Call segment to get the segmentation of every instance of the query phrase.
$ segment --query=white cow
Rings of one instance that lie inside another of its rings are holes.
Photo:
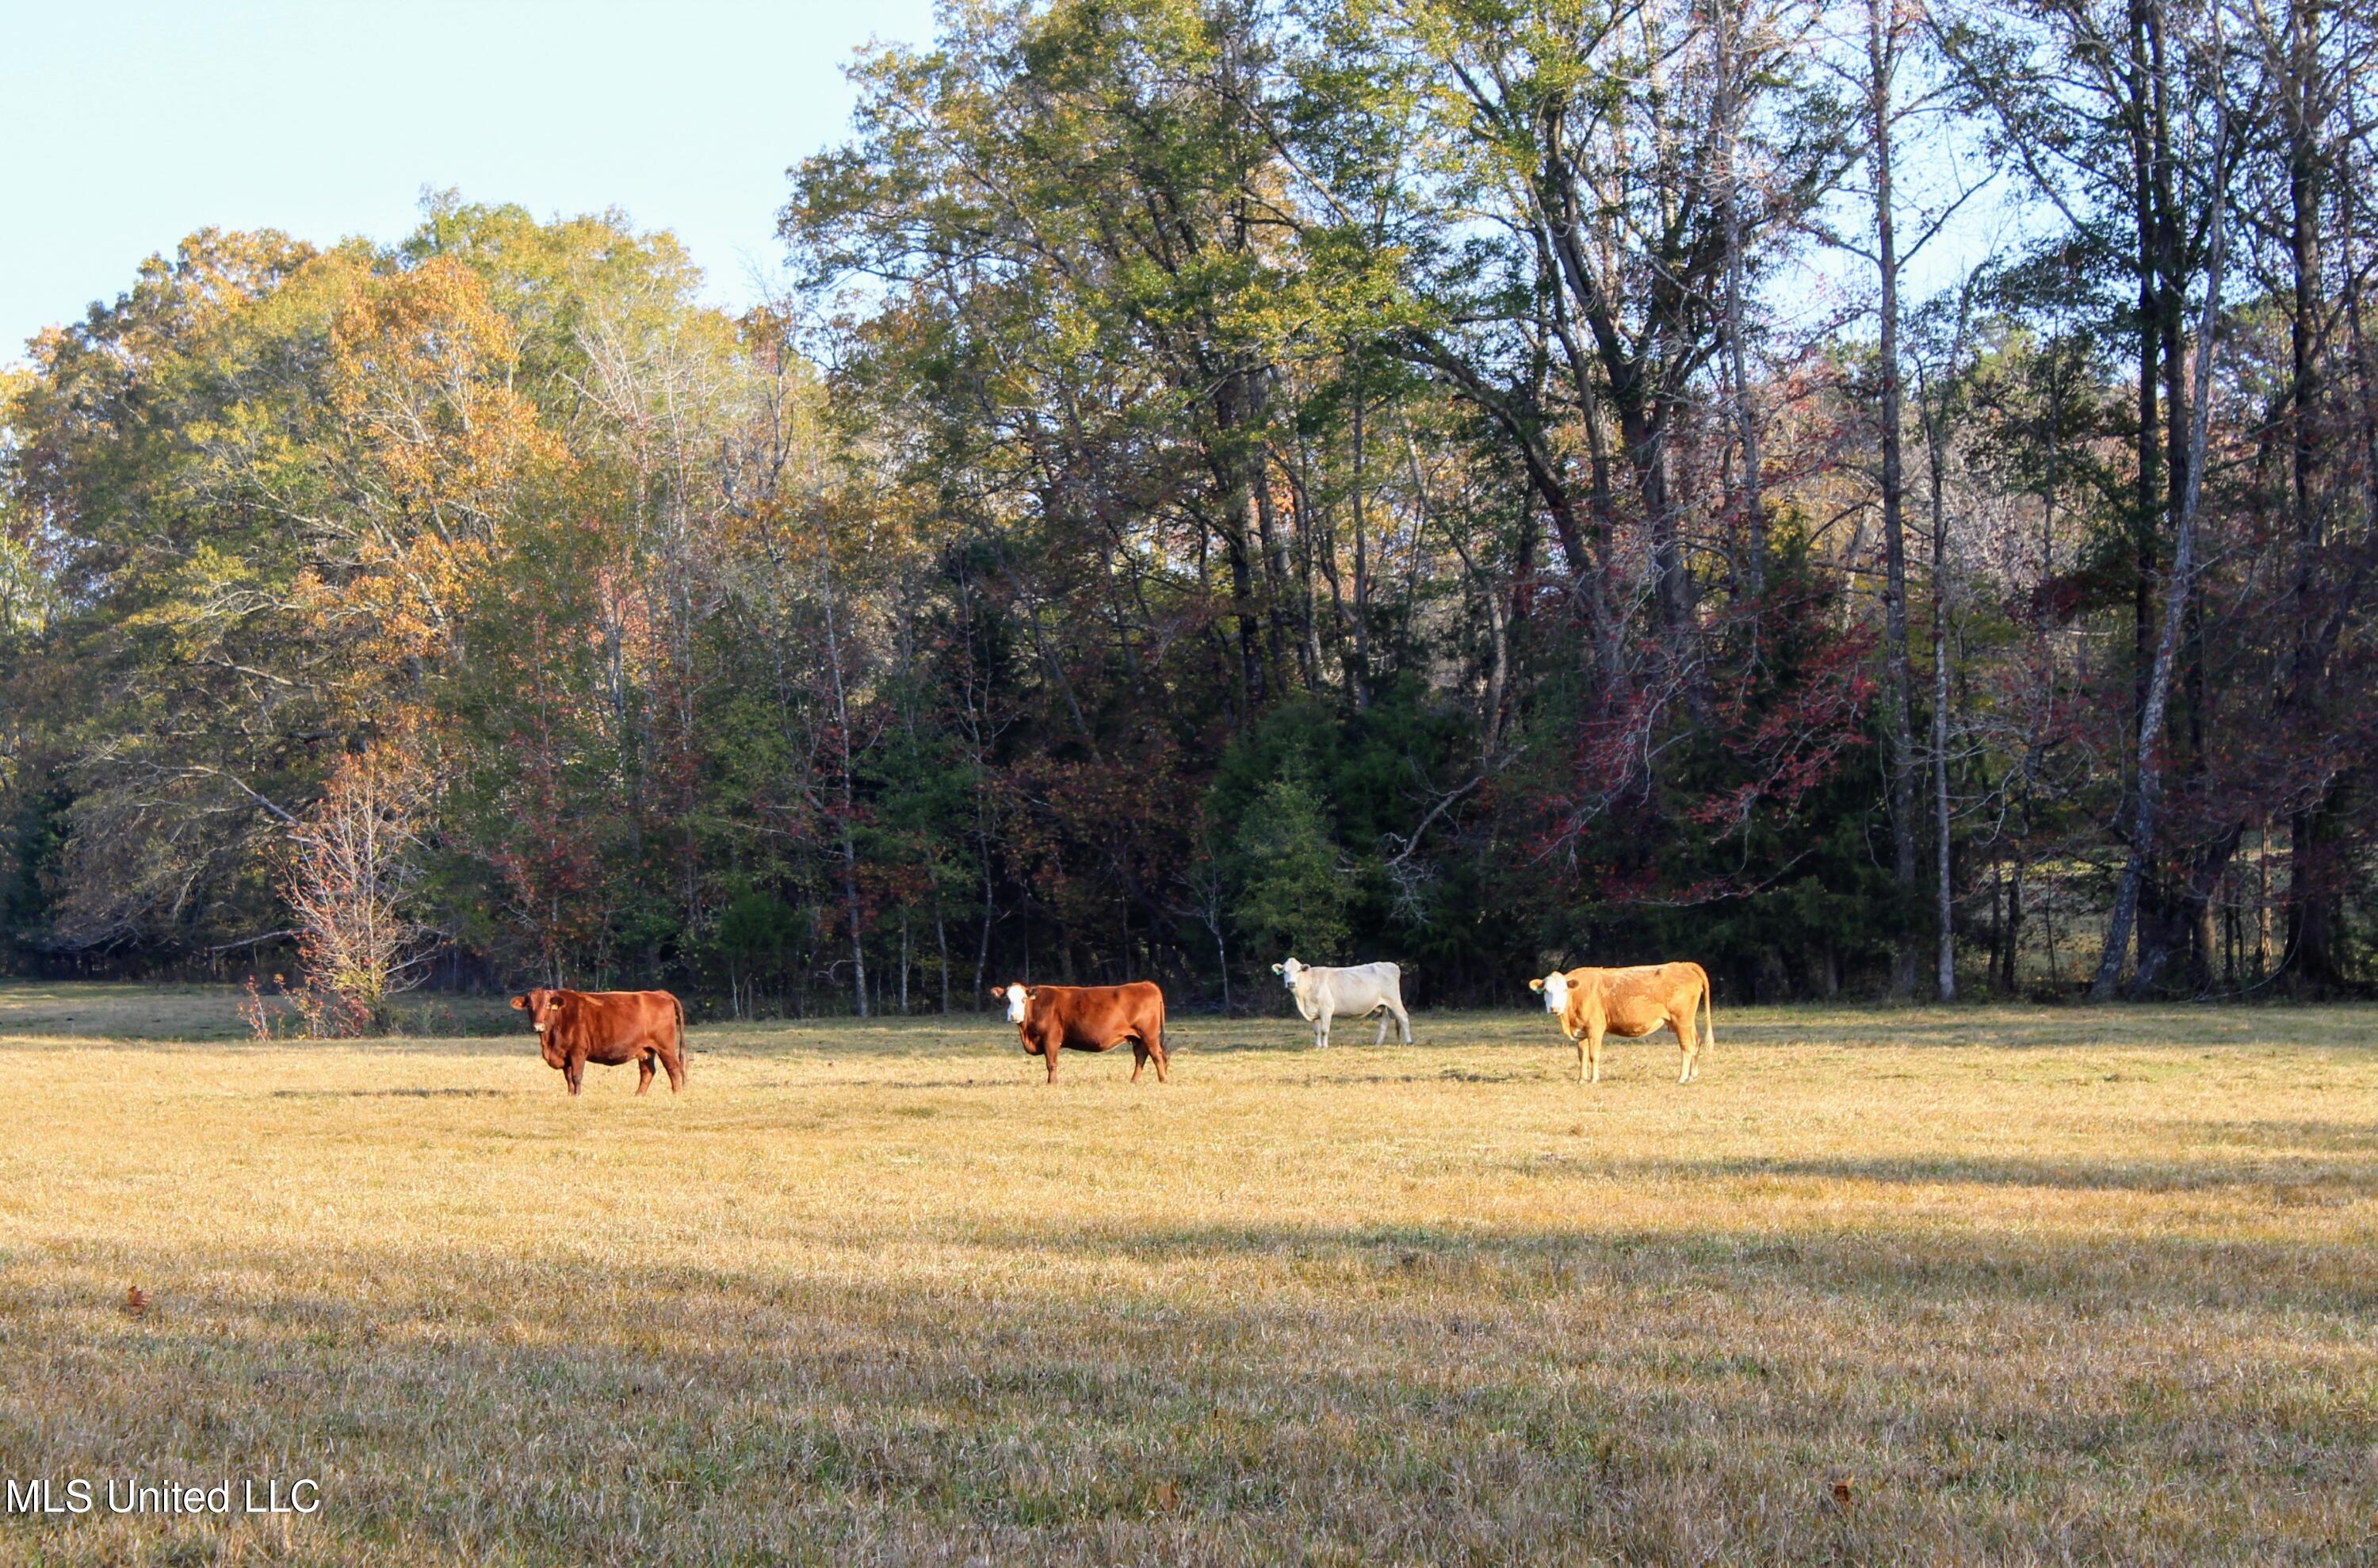
[[[1400,996],[1400,971],[1394,962],[1382,962],[1339,968],[1303,966],[1291,957],[1272,967],[1292,994],[1301,1015],[1315,1024],[1315,1048],[1327,1048],[1332,1018],[1338,1015],[1361,1017],[1377,1014],[1380,1018],[1379,1045],[1385,1043],[1390,1014],[1400,1025],[1401,1043],[1409,1044],[1412,1039],[1409,1018]]]

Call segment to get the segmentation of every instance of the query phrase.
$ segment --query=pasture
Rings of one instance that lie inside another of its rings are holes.
[[[0,1477],[318,1481],[313,1516],[0,1518],[0,1562],[1303,1562],[2332,1561],[2378,1552],[2378,1009],[1720,1009],[1701,1082],[1679,1088],[1673,1044],[1614,1042],[1592,1092],[1543,1012],[1414,1015],[1415,1045],[1375,1048],[1363,1025],[1314,1054],[1302,1019],[1175,1019],[1173,1083],[1128,1085],[1129,1052],[1067,1056],[1053,1090],[995,1019],[697,1027],[687,1094],[634,1099],[632,1069],[594,1069],[574,1103],[526,1034],[264,1045],[239,1036],[231,993],[18,985],[0,992]]]

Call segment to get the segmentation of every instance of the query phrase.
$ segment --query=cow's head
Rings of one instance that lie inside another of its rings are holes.
[[[1273,972],[1283,977],[1285,986],[1292,992],[1296,989],[1300,974],[1306,968],[1291,956],[1282,962],[1271,966]]]
[[[528,1024],[541,1034],[553,1024],[554,1013],[561,1005],[561,991],[546,989],[541,985],[531,985],[510,1002],[528,1016]]]
[[[1007,1017],[1010,1021],[1020,1025],[1026,1021],[1027,1007],[1034,988],[1016,983],[995,988],[993,994],[1003,998],[1007,1003]]]
[[[1547,1013],[1558,1015],[1564,1012],[1569,988],[1569,980],[1565,972],[1554,971],[1545,976],[1529,981],[1530,990],[1543,994]]]
[[[510,1007],[527,1013],[534,1030],[540,1037],[541,1050],[550,1064],[558,1065],[552,1030],[560,1013],[563,998],[562,992],[546,988],[533,988],[510,999]]]

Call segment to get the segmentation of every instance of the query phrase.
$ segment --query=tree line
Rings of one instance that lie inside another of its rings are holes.
[[[668,979],[735,1014],[970,1008],[995,981],[1159,979],[1183,997],[1244,1007],[1277,959],[1399,960],[1419,1001],[1496,999],[1545,963],[1694,956],[1732,996],[2325,994],[2369,979],[2377,744],[2369,580],[2378,544],[2378,347],[2369,341],[2373,23],[2333,0],[961,0],[930,46],[866,52],[850,139],[788,169],[779,296],[730,315],[667,234],[438,197],[396,245],[202,231],[78,323],[42,332],[0,388],[0,757],[8,959],[25,972],[281,974],[330,1026],[369,1027],[410,984]]]

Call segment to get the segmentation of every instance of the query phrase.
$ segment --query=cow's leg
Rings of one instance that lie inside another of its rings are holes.
[[[1140,1080],[1142,1071],[1149,1060],[1149,1053],[1145,1043],[1135,1037],[1132,1039],[1135,1065],[1131,1081],[1135,1082]]]
[[[1589,1025],[1584,1040],[1585,1081],[1594,1084],[1600,1082],[1600,1059],[1603,1040],[1603,1031],[1600,1026]]]
[[[1046,1082],[1053,1083],[1056,1074],[1061,1043],[1055,1038],[1044,1035],[1041,1042],[1042,1051],[1046,1066]]]
[[[677,1046],[672,1045],[660,1052],[660,1061],[667,1075],[672,1094],[681,1092],[685,1077],[682,1053]]]
[[[571,1053],[565,1060],[564,1072],[570,1093],[573,1096],[581,1094],[582,1088],[582,1080],[586,1058],[582,1054]]]
[[[655,1068],[653,1052],[648,1051],[638,1058],[639,1079],[636,1093],[641,1096],[648,1092],[655,1073]]]
[[[1158,1081],[1162,1084],[1168,1081],[1169,1056],[1164,1044],[1161,1026],[1147,1043],[1147,1049],[1156,1067]]]
[[[1332,1024],[1334,1020],[1334,1011],[1326,1006],[1316,1012],[1315,1022],[1315,1044],[1316,1049],[1326,1049],[1328,1045]]]
[[[1679,1084],[1692,1081],[1695,1073],[1698,1042],[1695,1025],[1690,1014],[1672,1015],[1670,1023],[1678,1042],[1682,1057]]]

